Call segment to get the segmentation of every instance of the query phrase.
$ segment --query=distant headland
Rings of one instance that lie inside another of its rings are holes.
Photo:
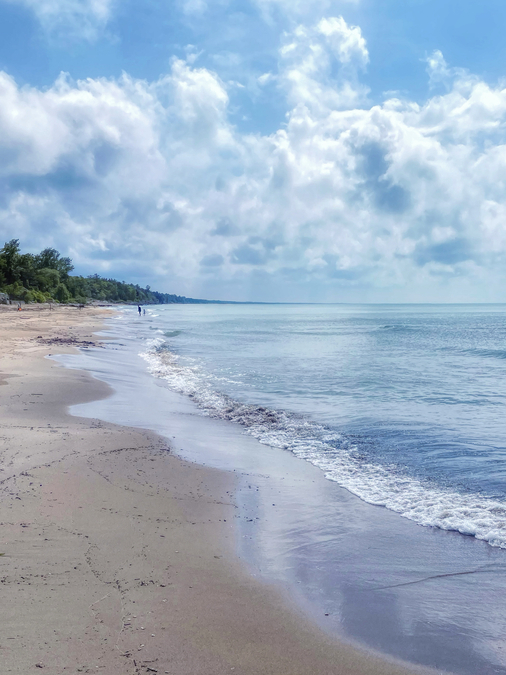
[[[86,277],[70,275],[74,267],[69,257],[62,257],[58,251],[53,248],[47,248],[37,254],[21,253],[19,239],[12,239],[0,249],[0,301],[7,302],[12,301],[30,303],[74,303],[85,304],[100,302],[128,304],[169,304],[178,303],[183,304],[222,303],[223,301],[196,299],[154,291],[148,285],[144,288],[137,285],[102,277],[97,274]]]

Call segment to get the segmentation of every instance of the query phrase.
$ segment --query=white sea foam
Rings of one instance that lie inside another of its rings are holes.
[[[205,414],[237,423],[263,444],[288,450],[323,470],[327,479],[334,481],[368,503],[383,506],[421,525],[455,531],[487,541],[492,546],[506,548],[506,504],[476,493],[462,493],[434,485],[403,474],[397,467],[377,464],[362,455],[357,447],[348,443],[344,437],[300,415],[241,403],[215,390],[216,378],[201,371],[196,362],[188,358],[184,360],[164,347],[163,338],[148,341],[148,350],[140,355],[145,359],[152,374],[167,381],[171,388],[191,398]]]

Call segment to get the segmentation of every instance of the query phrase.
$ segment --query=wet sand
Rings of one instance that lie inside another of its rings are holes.
[[[423,671],[390,662],[332,638],[314,625],[275,587],[251,577],[236,556],[234,531],[235,479],[231,474],[184,461],[172,455],[166,439],[150,432],[68,415],[66,406],[107,397],[111,389],[82,371],[65,369],[43,356],[89,347],[108,310],[63,308],[52,311],[36,307],[17,312],[8,307],[0,307],[0,401],[2,406],[0,464],[0,586],[2,593],[2,619],[0,633],[0,658],[3,673],[73,673],[209,675],[226,673],[388,675]]]

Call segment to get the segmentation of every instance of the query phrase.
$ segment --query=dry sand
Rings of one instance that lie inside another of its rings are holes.
[[[234,552],[234,484],[232,475],[191,464],[171,455],[167,441],[152,433],[69,416],[66,405],[107,397],[109,387],[83,372],[65,369],[42,356],[87,347],[107,310],[27,307],[20,313],[9,307],[0,307],[0,401],[1,405],[0,482],[0,674],[42,672],[54,674],[72,673],[204,675],[298,674],[395,675],[414,671],[338,642],[315,627],[273,587],[259,582],[244,569]]]

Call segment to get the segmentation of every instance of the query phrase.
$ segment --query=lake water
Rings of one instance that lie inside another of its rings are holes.
[[[128,307],[108,323],[106,347],[56,358],[67,366],[89,370],[114,388],[114,394],[106,400],[73,407],[73,413],[151,429],[167,437],[178,454],[189,460],[237,472],[237,550],[254,574],[279,583],[326,630],[399,659],[461,675],[506,674],[506,502],[505,497],[506,306],[232,305],[171,305],[146,308],[146,315],[138,317],[136,308]]]
[[[143,354],[153,375],[163,378],[175,390],[192,398],[205,414],[239,423],[262,443],[289,450],[324,470],[325,475],[369,503],[382,505],[418,523],[476,536],[492,545],[506,547],[506,306],[286,306],[238,306],[160,307],[153,311],[155,323],[139,327],[149,339]]]

